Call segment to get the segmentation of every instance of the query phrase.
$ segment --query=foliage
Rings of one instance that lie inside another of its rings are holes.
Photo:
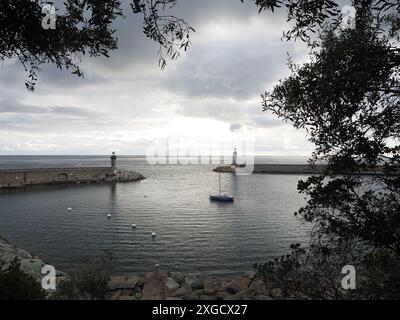
[[[101,256],[96,257],[92,260],[86,257],[80,259],[79,265],[76,272],[73,273],[70,281],[63,282],[60,286],[56,298],[61,299],[74,299],[97,300],[104,300],[107,290],[107,284],[110,278],[113,267],[113,254],[109,251],[106,250]]]
[[[71,73],[82,77],[83,73],[79,68],[79,63],[84,54],[93,57],[104,56],[109,57],[109,52],[116,49],[118,44],[113,23],[117,18],[123,15],[121,0],[65,0],[63,8],[57,8],[56,29],[42,29],[42,22],[42,6],[48,2],[44,0],[1,0],[0,5],[0,60],[11,59],[18,59],[27,71],[29,70],[29,78],[24,85],[33,92],[41,64],[52,63],[60,69],[70,69]],[[132,0],[131,7],[134,14],[142,14],[144,18],[144,33],[159,44],[160,65],[163,69],[166,64],[164,49],[166,52],[166,56],[172,59],[178,59],[180,49],[187,50],[190,46],[189,34],[193,29],[183,20],[170,15],[163,15],[159,13],[175,5],[175,0]]]
[[[328,27],[334,30],[340,29],[343,17],[342,8],[338,5],[337,1],[327,0],[309,0],[305,1],[291,0],[253,0],[260,11],[269,11],[286,10],[287,17],[287,21],[292,22],[293,26],[290,30],[284,33],[284,38],[288,40],[297,39],[311,43],[311,37],[320,31]],[[358,12],[357,21],[358,26],[363,28],[367,27],[387,34],[399,40],[400,22],[398,14],[400,10],[400,2],[396,0],[353,0],[352,4]],[[373,18],[368,24],[363,26],[366,16]]]
[[[33,276],[26,273],[20,270],[20,264],[18,258],[16,257],[5,271],[0,271],[0,300],[34,300],[45,299],[46,295],[40,284]]]
[[[400,276],[398,269],[400,258],[389,250],[371,250],[366,256],[359,253],[357,247],[337,248],[331,248],[320,246],[312,246],[306,249],[302,248],[299,243],[291,246],[292,252],[258,267],[258,275],[263,276],[267,283],[282,288],[285,297],[301,299],[335,300],[362,299],[400,299]],[[356,266],[356,290],[344,290],[340,284],[345,274],[341,273],[343,266],[350,264]]]
[[[264,111],[271,111],[279,117],[290,122],[297,128],[305,128],[316,148],[310,164],[321,161],[328,165],[325,175],[309,177],[306,181],[299,181],[297,189],[307,197],[307,204],[295,213],[304,221],[312,224],[310,251],[301,256],[296,253],[276,262],[280,267],[262,270],[278,272],[285,280],[290,275],[305,272],[310,278],[304,281],[314,292],[306,293],[313,298],[341,298],[347,296],[328,284],[312,285],[312,277],[317,281],[332,281],[348,259],[353,261],[362,276],[364,286],[352,296],[380,298],[399,297],[400,235],[400,71],[400,51],[398,39],[398,24],[382,25],[390,18],[392,22],[400,20],[400,4],[396,1],[353,0],[353,5],[357,8],[356,29],[338,29],[334,21],[326,26],[317,18],[322,9],[315,7],[310,12],[300,6],[314,2],[290,2],[300,10],[296,19],[304,24],[297,24],[289,35],[301,37],[320,26],[319,44],[310,43],[310,60],[301,66],[290,64],[292,74],[262,96]],[[282,1],[264,1],[264,3],[276,3]],[[304,286],[297,282],[294,287]],[[341,285],[334,281],[336,288]],[[325,293],[322,288],[329,288]]]

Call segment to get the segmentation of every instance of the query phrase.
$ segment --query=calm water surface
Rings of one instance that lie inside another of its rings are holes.
[[[201,272],[207,274],[224,275],[252,270],[253,263],[261,263],[277,255],[286,254],[291,243],[296,242],[306,243],[306,228],[292,214],[304,203],[304,199],[296,192],[297,181],[306,177],[299,175],[266,175],[236,176],[228,174],[221,175],[222,189],[235,194],[235,203],[213,203],[208,200],[209,194],[218,191],[218,174],[211,171],[214,166],[202,165],[164,165],[150,166],[140,157],[121,157],[118,163],[120,167],[142,172],[148,179],[137,183],[109,185],[92,185],[37,187],[30,190],[5,192],[0,193],[0,233],[13,243],[40,256],[60,269],[69,272],[74,268],[76,259],[85,256],[97,256],[105,249],[111,249],[116,259],[116,273],[141,273],[153,269],[156,262],[169,271]],[[83,166],[109,166],[109,159],[105,157],[54,157],[2,156],[0,160],[0,168]],[[305,163],[305,158],[268,158],[257,160],[267,163]],[[156,239],[151,238],[152,231],[157,233]],[[112,214],[112,218],[107,220],[107,214]],[[137,228],[133,230],[131,224],[136,224]],[[73,207],[69,213],[67,207]]]

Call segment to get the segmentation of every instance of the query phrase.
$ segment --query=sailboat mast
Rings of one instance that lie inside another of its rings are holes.
[[[219,171],[219,194],[221,194],[221,174]]]

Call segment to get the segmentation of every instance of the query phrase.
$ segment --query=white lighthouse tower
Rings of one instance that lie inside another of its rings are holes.
[[[114,175],[118,174],[117,173],[116,163],[117,157],[115,153],[116,152],[112,152],[111,161],[111,165],[113,172]]]
[[[234,150],[232,158],[232,165],[236,166],[237,164],[237,150],[235,147]]]

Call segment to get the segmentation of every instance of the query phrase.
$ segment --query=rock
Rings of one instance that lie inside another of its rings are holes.
[[[249,278],[245,277],[235,277],[228,283],[225,289],[226,289],[226,291],[232,294],[235,294],[246,289],[248,287],[250,280]]]
[[[269,295],[269,291],[266,284],[262,279],[260,279],[253,281],[249,286],[249,288],[255,289],[258,293],[266,295]]]
[[[254,300],[255,298],[256,293],[254,289],[249,289],[249,288],[232,295],[230,295],[223,299],[226,300]]]
[[[199,300],[199,298],[202,294],[203,293],[202,290],[195,290],[197,291],[193,291],[188,294],[182,298],[185,300]]]
[[[128,296],[124,295],[122,296],[117,300],[129,301],[138,300],[133,296]]]
[[[121,296],[121,291],[117,290],[119,291],[116,291],[111,295],[110,300],[118,300]]]
[[[212,295],[216,292],[216,288],[215,281],[211,279],[206,279],[204,282],[204,294],[207,295]]]
[[[108,282],[107,286],[110,290],[127,289],[131,289],[135,288],[136,285],[138,280],[138,277],[134,276],[128,276],[130,277],[124,276],[112,276]]]
[[[168,295],[171,297],[182,297],[188,294],[188,290],[182,287],[180,288],[179,288],[173,292]]]
[[[185,282],[185,276],[181,273],[173,273],[170,275],[170,279],[171,278],[181,285]]]
[[[208,295],[201,295],[199,299],[202,300],[206,300],[204,301],[211,300],[216,300],[216,297]]]
[[[197,277],[193,279],[194,280],[190,282],[191,288],[194,290],[199,290],[204,288],[204,282],[200,280]]]
[[[45,264],[40,260],[36,259],[21,259],[20,262],[20,270],[26,273],[28,273],[35,277],[35,278],[40,279],[42,278],[42,269]]]
[[[271,300],[273,299],[269,296],[262,294],[258,294],[255,296],[255,300]]]
[[[143,277],[139,277],[141,278],[138,278],[136,285],[136,287],[143,289],[144,283],[145,283],[145,279]]]
[[[224,291],[217,291],[214,295],[216,299],[221,300],[225,299],[226,297],[230,296],[230,294]]]
[[[166,295],[166,288],[165,284],[168,277],[168,274],[165,272],[159,272],[150,272],[146,273],[145,277],[145,281],[142,293],[141,300],[163,300]]]
[[[179,288],[180,287],[179,283],[175,281],[175,280],[170,277],[168,277],[166,281],[166,286],[169,291],[173,291]]]
[[[129,289],[123,289],[121,293],[121,295],[126,296],[131,296],[133,293],[133,291]]]
[[[283,294],[281,289],[279,288],[273,288],[271,289],[270,290],[270,296],[275,299],[281,299],[283,298]]]

